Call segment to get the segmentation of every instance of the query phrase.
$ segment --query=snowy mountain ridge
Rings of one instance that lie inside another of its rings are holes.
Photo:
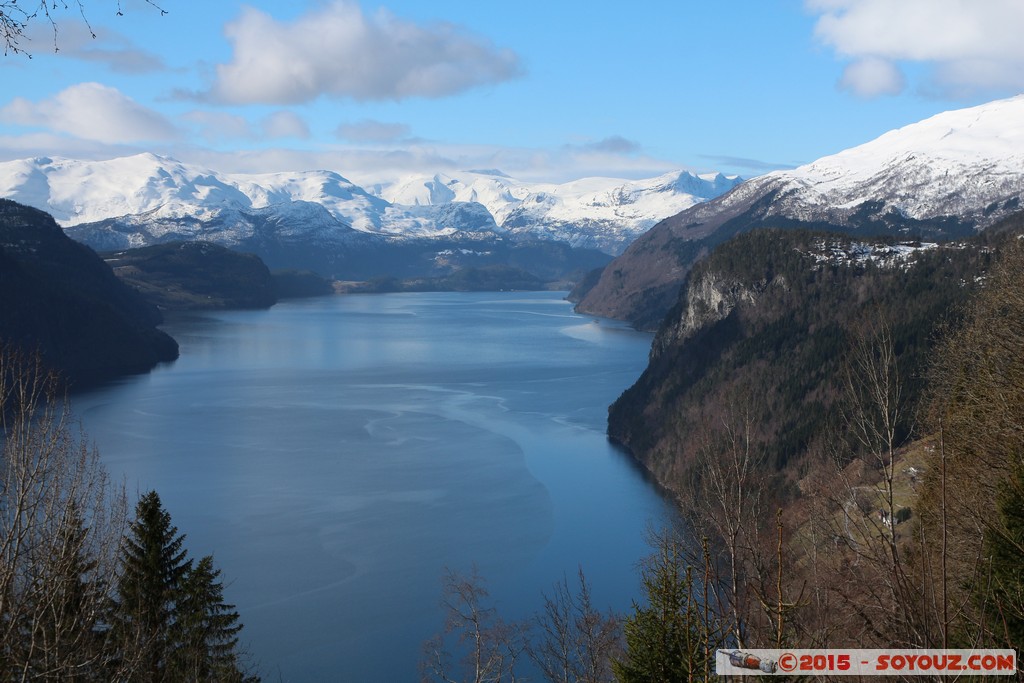
[[[768,215],[781,215],[798,220],[825,221],[843,226],[864,207],[879,217],[888,214],[917,222],[952,216],[981,230],[1019,207],[1024,190],[1024,94],[965,109],[948,111],[886,133],[873,140],[791,170],[775,171],[751,180],[713,206],[701,207],[697,213],[720,212],[771,192],[777,194]]]
[[[561,184],[545,183],[523,183],[499,172],[467,171],[456,177],[444,174],[409,176],[387,185],[378,185],[370,191],[394,204],[423,206],[452,202],[476,202],[486,206],[500,226],[519,207],[552,199],[547,203],[558,207],[559,218],[568,221],[599,209],[611,209],[632,206],[634,210],[618,212],[625,218],[650,218],[651,212],[660,213],[676,205],[685,204],[684,208],[727,191],[739,183],[739,179],[718,174],[695,175],[684,171],[671,172],[655,178],[631,181],[613,178],[591,177]]]
[[[146,215],[152,218],[176,219],[189,217],[202,220],[226,209],[249,210],[285,205],[294,202],[315,202],[357,229],[367,232],[380,231],[382,216],[389,203],[369,194],[340,175],[329,171],[313,171],[300,174],[284,173],[244,175],[223,174],[153,154],[144,154],[101,161],[86,161],[45,157],[0,163],[0,195],[49,212],[64,227],[128,216]]]

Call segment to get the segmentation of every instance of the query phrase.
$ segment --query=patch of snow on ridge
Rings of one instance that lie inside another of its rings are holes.
[[[908,242],[893,244],[871,244],[860,242],[844,242],[822,238],[815,241],[809,255],[814,258],[817,268],[825,265],[844,266],[863,265],[871,263],[880,267],[889,268],[909,265],[920,253],[938,248],[939,244],[931,242]]]

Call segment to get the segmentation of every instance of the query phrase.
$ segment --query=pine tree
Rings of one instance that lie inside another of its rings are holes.
[[[677,542],[666,536],[659,539],[659,551],[648,560],[642,570],[642,583],[647,603],[647,607],[634,603],[634,614],[626,618],[624,629],[627,650],[625,658],[614,663],[614,672],[619,683],[672,683],[689,680],[690,675],[703,672],[704,662],[703,643],[697,623],[697,607]]]
[[[173,659],[173,676],[181,680],[198,681],[219,681],[228,682],[245,680],[238,666],[238,634],[242,627],[233,605],[224,603],[222,583],[218,580],[221,572],[213,566],[213,556],[204,556],[188,573],[183,584],[177,606],[177,620],[175,627],[177,646]]]
[[[124,543],[122,554],[122,571],[118,586],[119,601],[116,609],[114,626],[123,654],[122,668],[134,673],[132,679],[151,681],[169,680],[168,664],[175,647],[173,631],[180,590],[192,564],[183,548],[184,536],[179,534],[155,491],[150,491],[141,498],[136,507],[136,518]]]

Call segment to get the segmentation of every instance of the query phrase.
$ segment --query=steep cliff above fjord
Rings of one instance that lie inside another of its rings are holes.
[[[639,380],[614,403],[609,412],[609,436],[622,444],[669,489],[688,476],[708,431],[741,411],[753,426],[752,437],[765,448],[770,471],[781,472],[811,450],[834,415],[843,390],[843,364],[853,339],[878,323],[890,326],[911,406],[918,399],[937,325],[956,310],[988,267],[993,251],[982,239],[944,245],[886,239],[859,239],[842,235],[792,230],[761,230],[743,234],[718,247],[689,273],[675,306],[665,318],[653,342],[649,365]]]

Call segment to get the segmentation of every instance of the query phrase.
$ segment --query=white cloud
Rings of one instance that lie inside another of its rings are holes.
[[[511,51],[496,48],[489,41],[450,23],[419,24],[399,18],[383,9],[372,15],[365,14],[356,0],[335,0],[290,22],[282,22],[259,10],[249,7],[224,30],[233,47],[233,60],[216,68],[216,83],[204,97],[225,103],[248,104],[256,103],[293,104],[311,101],[322,95],[359,100],[400,100],[412,97],[442,97],[478,86],[507,80],[520,74],[519,58]]]
[[[711,162],[715,171],[724,167],[738,169],[743,177],[751,177],[775,170],[796,168],[799,164],[791,162],[776,162],[753,158],[724,155],[706,155],[700,155]]]
[[[180,118],[198,129],[199,135],[208,141],[215,142],[227,139],[252,139],[256,136],[250,123],[244,117],[224,112],[198,111],[192,111],[185,114]]]
[[[634,141],[625,138],[619,135],[614,135],[605,138],[599,141],[587,143],[580,145],[570,145],[567,149],[576,149],[583,152],[604,153],[619,155],[630,155],[638,153],[641,149],[640,144]]]
[[[310,131],[304,120],[293,112],[283,110],[272,113],[264,118],[256,126],[243,116],[220,111],[195,110],[184,114],[181,118],[195,128],[203,139],[212,142],[218,142],[229,139],[248,140],[291,138],[306,139],[310,137]]]
[[[166,70],[166,66],[160,57],[139,47],[131,40],[118,32],[99,26],[91,27],[83,21],[68,20],[58,22],[55,26],[46,21],[38,21],[31,24],[26,34],[26,47],[33,51],[56,51],[60,55],[104,65],[113,72],[135,74],[148,73]]]
[[[991,89],[1017,91],[1024,89],[1024,44],[1019,35],[1024,22],[1024,3],[1019,0],[806,0],[805,5],[813,13],[820,15],[815,28],[816,37],[843,57],[854,61],[843,77],[843,85],[859,93],[871,96],[894,93],[902,78],[896,79],[899,62],[914,62],[933,67],[929,88],[962,95]]]
[[[358,122],[340,124],[336,130],[337,137],[354,142],[394,142],[409,136],[411,130],[408,125],[399,123],[390,123],[372,120],[363,120]]]
[[[296,138],[305,139],[310,137],[310,131],[304,120],[298,115],[291,111],[281,110],[268,115],[260,124],[265,137],[272,138]]]
[[[82,83],[67,88],[49,99],[33,102],[23,98],[16,98],[0,110],[0,121],[68,134],[83,139],[115,144],[142,141],[170,140],[177,137],[178,131],[168,120],[158,113],[141,105],[114,88],[97,83]]]
[[[45,156],[58,156],[79,159],[99,160],[122,156],[130,156],[147,150],[129,145],[112,145],[92,140],[85,140],[51,132],[28,132],[14,135],[0,135],[0,160],[4,161]]]
[[[331,169],[365,187],[382,182],[390,182],[410,174],[456,173],[470,169],[497,169],[521,180],[541,182],[563,182],[591,176],[634,178],[650,178],[680,167],[676,163],[639,154],[626,156],[565,145],[552,149],[479,145],[424,143],[405,144],[385,149],[354,146],[318,147],[315,151],[280,148],[238,151],[222,151],[207,149],[181,149],[167,151],[171,156],[228,172],[253,173],[288,170]]]
[[[680,163],[640,153],[625,155],[570,143],[548,148],[450,144],[404,139],[395,144],[349,145],[316,145],[307,150],[283,145],[245,148],[237,145],[198,145],[181,138],[165,142],[132,144],[113,144],[46,131],[5,134],[0,130],[0,160],[20,159],[38,156],[61,156],[86,159],[106,159],[146,152],[156,153],[226,172],[253,173],[331,169],[364,186],[391,181],[412,174],[456,173],[470,169],[498,169],[520,180],[540,182],[562,182],[593,176],[632,178],[650,178],[678,168]],[[238,135],[252,133],[248,140],[260,140],[257,128],[236,117],[207,116],[205,112],[192,112],[181,117],[193,126],[207,125],[210,142],[222,141],[216,133]]]
[[[868,57],[853,62],[847,65],[840,80],[840,87],[849,90],[862,97],[872,98],[884,95],[896,95],[904,90],[906,83],[903,75],[893,63],[883,59]]]

